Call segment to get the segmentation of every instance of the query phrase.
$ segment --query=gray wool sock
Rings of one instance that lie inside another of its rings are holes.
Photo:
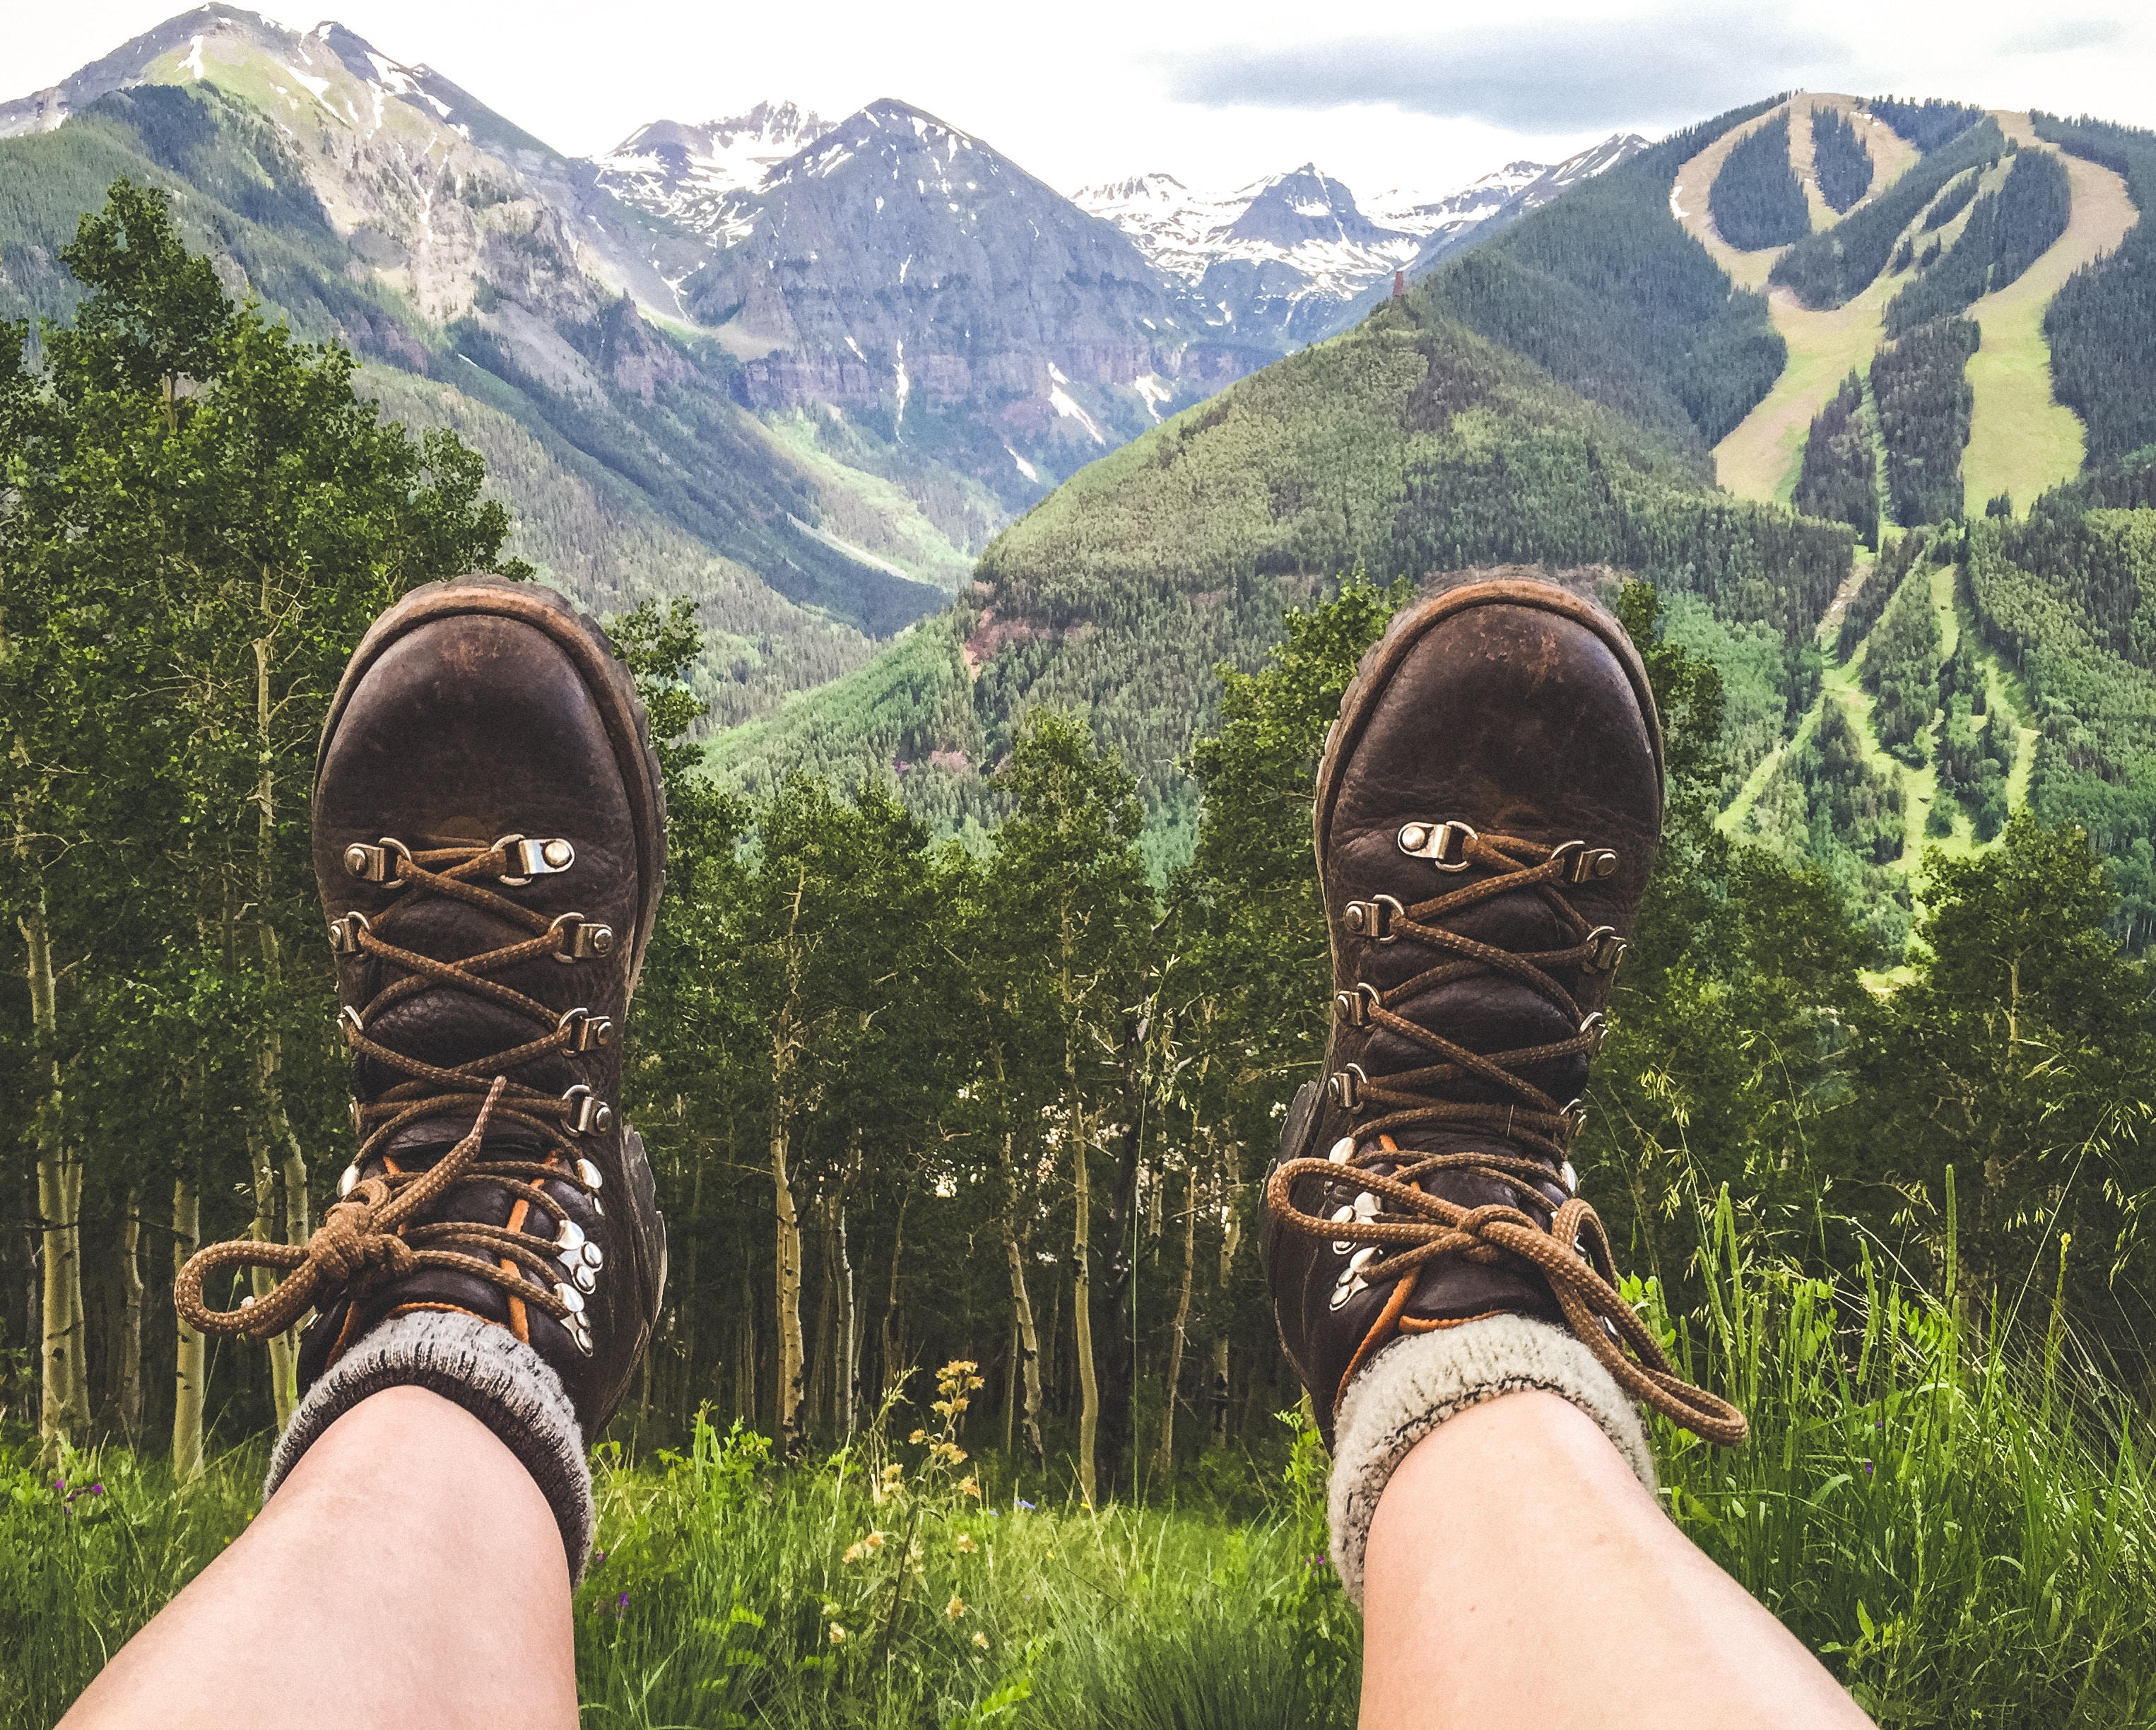
[[[1334,1461],[1327,1491],[1332,1560],[1351,1602],[1362,1605],[1368,1532],[1382,1492],[1397,1466],[1418,1441],[1442,1422],[1473,1405],[1511,1392],[1538,1389],[1557,1394],[1582,1410],[1602,1429],[1651,1495],[1657,1486],[1653,1459],[1641,1418],[1607,1370],[1570,1332],[1532,1319],[1507,1314],[1399,1339],[1378,1353],[1349,1386],[1336,1415]]]
[[[565,1547],[572,1584],[580,1579],[591,1548],[595,1525],[592,1488],[581,1431],[572,1404],[557,1375],[537,1353],[505,1328],[467,1314],[417,1310],[393,1318],[373,1329],[334,1364],[301,1401],[274,1450],[264,1498],[272,1496],[305,1451],[341,1416],[374,1394],[395,1386],[418,1386],[437,1393],[474,1414],[498,1436],[531,1475],[555,1515]]]

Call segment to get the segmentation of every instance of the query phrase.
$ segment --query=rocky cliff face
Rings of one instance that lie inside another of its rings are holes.
[[[875,438],[932,452],[986,485],[1010,508],[1029,502],[1071,470],[1266,357],[1221,347],[1186,316],[1176,294],[1125,234],[1086,213],[979,139],[905,103],[886,98],[829,126],[787,105],[699,128],[663,122],[645,129],[601,163],[602,182],[620,198],[701,237],[707,255],[679,289],[683,307],[743,360],[737,389],[745,403],[763,412],[811,405],[856,418]],[[807,143],[776,162],[759,163],[772,143],[805,136]]]

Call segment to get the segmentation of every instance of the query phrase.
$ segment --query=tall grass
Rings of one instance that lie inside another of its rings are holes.
[[[1745,1450],[1719,1452],[1666,1426],[1656,1435],[1671,1508],[1691,1537],[1825,1660],[1866,1710],[1887,1725],[2116,1726],[2156,1722],[2156,1518],[2145,1471],[2150,1437],[2145,1415],[2074,1352],[2053,1306],[2048,1327],[2014,1327],[2003,1319],[1975,1337],[1952,1290],[1943,1302],[1886,1278],[1868,1250],[1851,1280],[1837,1283],[1747,1260],[1725,1202],[1715,1235],[1721,1255],[1709,1286],[1698,1363],[1748,1411],[1754,1440]],[[1689,1326],[1676,1332],[1681,1356],[1693,1356]]]
[[[1302,1425],[1269,1512],[1254,1520],[1165,1499],[1145,1507],[1034,1507],[963,1450],[963,1366],[911,1442],[891,1411],[854,1447],[811,1466],[774,1466],[762,1437],[700,1424],[685,1449],[634,1465],[603,1449],[597,1466],[602,1549],[577,1596],[579,1681],[593,1726],[1057,1726],[1059,1730],[1259,1730],[1353,1723],[1359,1626],[1322,1562],[1322,1456]],[[1885,1725],[2123,1726],[2156,1720],[2156,1523],[2144,1478],[2145,1422],[2053,1326],[2023,1352],[1866,1261],[1841,1282],[1747,1252],[1725,1210],[1701,1310],[1672,1322],[1651,1286],[1635,1293],[1690,1368],[1732,1391],[1753,1416],[1752,1445],[1721,1453],[1666,1429],[1659,1435],[1669,1507],[1686,1530],[1825,1660]],[[21,1442],[0,1462],[0,1726],[48,1726],[107,1655],[246,1523],[259,1471],[259,1449],[223,1460],[188,1494],[118,1449],[37,1467]]]

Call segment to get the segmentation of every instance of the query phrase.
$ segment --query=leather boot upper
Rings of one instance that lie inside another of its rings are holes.
[[[329,943],[335,955],[358,1148],[304,1260],[268,1302],[231,1315],[260,1337],[315,1306],[299,1359],[302,1391],[385,1317],[428,1309],[467,1312],[504,1327],[536,1348],[562,1378],[588,1439],[611,1415],[646,1344],[664,1287],[665,1240],[641,1142],[622,1122],[619,1095],[623,1031],[661,891],[664,809],[655,761],[633,683],[594,623],[538,586],[478,577],[418,589],[377,621],[352,659],[323,732],[314,793],[313,858]]]
[[[1600,1354],[1618,1354],[1603,1315],[1647,1366],[1629,1363],[1635,1396],[1668,1371],[1650,1335],[1609,1289],[1615,1277],[1599,1222],[1580,1200],[1568,1156],[1614,973],[1656,860],[1663,805],[1661,737],[1645,670],[1623,630],[1599,608],[1549,583],[1510,579],[1464,586],[1405,608],[1365,659],[1328,738],[1315,798],[1316,843],[1331,942],[1334,996],[1323,1082],[1304,1087],[1291,1107],[1269,1191],[1264,1244],[1281,1336],[1330,1439],[1332,1412],[1352,1377],[1398,1336],[1508,1312],[1573,1327]]]

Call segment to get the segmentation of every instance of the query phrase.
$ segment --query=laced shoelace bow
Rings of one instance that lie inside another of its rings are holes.
[[[556,1052],[585,1052],[608,1043],[613,1024],[581,1008],[562,1014],[487,976],[540,955],[570,962],[611,953],[613,931],[573,912],[550,919],[470,880],[481,875],[517,883],[537,870],[560,870],[540,850],[557,845],[511,835],[490,844],[411,851],[395,841],[349,850],[346,863],[355,876],[395,882],[415,892],[373,921],[354,911],[330,926],[332,947],[341,953],[367,953],[405,971],[361,1009],[346,1007],[339,1021],[349,1049],[410,1078],[351,1108],[363,1139],[334,1204],[305,1247],[244,1239],[208,1246],[192,1258],[174,1286],[176,1306],[201,1331],[267,1339],[341,1291],[362,1291],[430,1266],[481,1279],[559,1321],[586,1356],[592,1349],[582,1299],[603,1257],[541,1183],[554,1183],[595,1195],[601,1176],[558,1138],[611,1127],[611,1108],[581,1084],[557,1096],[511,1081],[504,1072]],[[388,1008],[436,988],[459,990],[503,1004],[552,1029],[539,1038],[450,1069],[427,1063],[381,1043],[366,1030]],[[462,901],[531,931],[531,937],[458,962],[445,962],[392,943],[382,933],[429,892]],[[554,1240],[469,1221],[412,1222],[455,1183],[485,1178],[555,1221]],[[431,1117],[475,1113],[474,1131],[430,1168],[357,1181],[357,1169],[409,1125]],[[200,1297],[203,1276],[226,1266],[267,1268],[286,1274],[270,1294],[231,1311],[211,1311]],[[551,1143],[546,1158],[479,1162],[475,1158],[490,1118],[524,1126]]]
[[[328,1210],[305,1246],[243,1239],[207,1246],[190,1259],[175,1281],[174,1304],[181,1317],[200,1332],[265,1339],[288,1328],[324,1297],[397,1281],[424,1268],[439,1268],[489,1281],[568,1325],[572,1312],[563,1298],[486,1260],[433,1245],[449,1240],[488,1251],[545,1276],[552,1273],[538,1239],[467,1221],[415,1225],[410,1223],[456,1183],[480,1175],[501,1181],[516,1194],[566,1218],[536,1186],[501,1175],[506,1167],[474,1164],[490,1115],[506,1083],[498,1077],[484,1100],[472,1132],[430,1168],[417,1173],[398,1173],[362,1180]],[[272,1269],[285,1276],[263,1300],[249,1297],[234,1311],[210,1310],[202,1296],[205,1277],[224,1267]],[[540,1163],[518,1168],[558,1181],[559,1173]]]
[[[1342,1377],[1340,1394],[1373,1353],[1399,1332],[1430,1332],[1447,1324],[1404,1316],[1424,1270],[1448,1255],[1486,1265],[1524,1261],[1544,1276],[1573,1332],[1631,1397],[1712,1443],[1739,1445],[1749,1428],[1735,1406],[1678,1377],[1653,1333],[1620,1295],[1606,1233],[1592,1206],[1574,1193],[1554,1209],[1548,1227],[1517,1204],[1462,1205],[1425,1192],[1421,1182],[1449,1172],[1493,1179],[1548,1208],[1541,1188],[1557,1176],[1568,1191],[1576,1186],[1567,1152],[1581,1121],[1578,1101],[1563,1106],[1513,1070],[1599,1049],[1602,1017],[1582,1017],[1575,999],[1546,969],[1613,971],[1625,947],[1611,927],[1591,927],[1560,889],[1614,870],[1615,855],[1573,841],[1555,850],[1454,824],[1407,824],[1399,845],[1454,872],[1481,864],[1494,875],[1410,907],[1385,896],[1349,906],[1349,927],[1374,943],[1407,938],[1455,957],[1383,993],[1366,983],[1339,995],[1336,1005],[1353,1025],[1383,1027],[1440,1055],[1444,1062],[1372,1081],[1351,1065],[1332,1078],[1334,1100],[1355,1113],[1372,1104],[1391,1107],[1334,1148],[1332,1158],[1291,1160],[1275,1169],[1267,1183],[1266,1205],[1284,1229],[1325,1240],[1349,1259],[1341,1292],[1389,1281],[1393,1289]],[[1582,1028],[1577,1036],[1515,1050],[1478,1055],[1398,1014],[1393,1006],[1452,980],[1495,972],[1527,985]],[[1537,893],[1558,916],[1573,942],[1557,950],[1519,954],[1476,941],[1435,922],[1495,897],[1525,891]],[[1402,1152],[1391,1131],[1431,1125],[1492,1132],[1547,1156],[1552,1163],[1491,1152]],[[1365,1200],[1324,1219],[1301,1211],[1290,1199],[1294,1183],[1314,1176],[1336,1184],[1350,1171]],[[1512,1096],[1517,1104],[1430,1100],[1422,1090],[1472,1076]]]

